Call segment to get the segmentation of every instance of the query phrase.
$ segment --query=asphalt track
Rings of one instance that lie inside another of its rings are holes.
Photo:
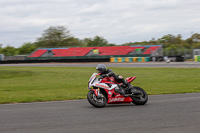
[[[186,94],[157,95],[149,96],[149,100],[147,104],[143,106],[136,106],[132,104],[108,105],[104,108],[99,109],[90,105],[87,100],[73,100],[65,101],[45,102],[10,104],[0,104],[0,133],[95,133],[134,133],[200,133],[200,93],[188,93]],[[172,63],[105,63],[109,67],[167,67],[198,68],[200,67],[200,63],[190,62],[177,63]],[[0,66],[70,66],[95,67],[97,63],[59,63],[57,64],[51,63],[45,64],[1,64]]]
[[[104,65],[105,63],[107,67],[141,67],[145,68],[146,67],[166,67],[171,68],[169,67],[182,68],[200,68],[200,62],[173,62],[169,63],[161,62],[156,62],[140,63],[111,63],[105,62]],[[0,66],[53,66],[62,66],[79,67],[96,67],[98,63],[29,63],[25,64],[0,64]]]
[[[0,105],[0,133],[199,133],[200,131],[200,93],[190,93],[186,94],[157,95],[149,96],[149,101],[146,105],[142,106],[136,106],[132,104],[109,105],[104,108],[96,108],[90,105],[87,100],[78,100],[62,101],[50,102],[32,103],[10,104],[4,104]]]

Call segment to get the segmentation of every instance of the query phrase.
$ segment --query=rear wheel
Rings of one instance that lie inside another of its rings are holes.
[[[130,89],[134,89],[137,90],[138,93],[133,95],[132,97],[131,95],[131,97],[133,101],[132,103],[134,103],[136,105],[142,105],[146,104],[148,100],[148,96],[146,92],[141,88],[136,86],[134,86]]]
[[[102,94],[102,96],[97,98],[97,97],[94,92],[95,91],[92,91],[90,90],[87,95],[87,100],[88,98],[89,103],[95,107],[102,108],[100,107],[105,107],[107,102],[107,101],[106,97]]]

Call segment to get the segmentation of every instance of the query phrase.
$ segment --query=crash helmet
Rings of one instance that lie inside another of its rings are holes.
[[[101,74],[105,72],[106,70],[106,66],[103,64],[98,64],[96,68],[96,71],[97,69],[98,73],[102,73]]]

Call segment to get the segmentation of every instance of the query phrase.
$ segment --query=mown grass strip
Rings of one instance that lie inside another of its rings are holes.
[[[88,91],[87,86],[88,80],[93,72],[96,72],[95,68],[91,67],[6,67],[0,66],[0,103],[12,103],[25,102],[48,101],[60,100],[79,99],[85,99]],[[181,93],[200,92],[200,68],[111,68],[116,74],[120,74],[124,77],[133,76],[137,76],[136,80],[131,85],[139,86],[145,89],[149,95],[156,94],[168,94]]]

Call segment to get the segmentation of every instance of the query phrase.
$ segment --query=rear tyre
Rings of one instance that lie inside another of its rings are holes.
[[[107,102],[107,100],[106,98],[102,93],[102,97],[101,98],[97,98],[97,97],[94,92],[95,91],[92,91],[90,90],[87,95],[88,102],[95,107],[100,108],[105,107]]]
[[[136,105],[142,105],[146,104],[148,100],[148,96],[146,92],[141,88],[136,86],[134,86],[130,89],[135,89],[139,92],[141,92],[139,94],[131,96],[131,97],[133,101],[132,103],[134,103]]]

